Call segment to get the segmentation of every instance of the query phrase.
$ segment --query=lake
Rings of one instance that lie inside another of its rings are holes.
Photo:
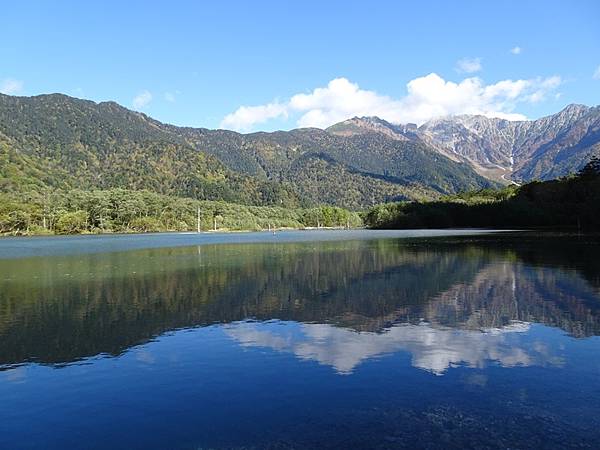
[[[130,235],[0,239],[0,448],[178,449],[221,448],[597,448],[600,440],[600,246],[599,237],[527,232],[439,231],[357,231]]]

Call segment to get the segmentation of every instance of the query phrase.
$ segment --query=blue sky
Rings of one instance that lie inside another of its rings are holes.
[[[280,1],[267,2],[140,2],[81,1],[9,2],[3,5],[0,32],[0,91],[20,95],[60,92],[97,101],[112,100],[172,124],[213,128],[221,126],[244,131],[294,128],[298,126],[323,126],[354,115],[378,115],[395,122],[422,122],[438,114],[477,113],[510,118],[534,118],[556,112],[569,103],[600,104],[600,2],[596,1],[438,1],[404,2],[312,1],[293,2]]]

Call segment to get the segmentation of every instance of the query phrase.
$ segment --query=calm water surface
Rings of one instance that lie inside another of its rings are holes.
[[[598,448],[600,439],[600,241],[597,237],[531,233],[429,232],[322,232],[216,235],[189,234],[59,238],[0,239],[0,448],[187,448]]]

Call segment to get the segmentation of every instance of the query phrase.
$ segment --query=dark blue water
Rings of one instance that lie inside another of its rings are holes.
[[[123,237],[127,251],[115,252],[114,241],[93,237],[86,253],[84,239],[0,240],[0,448],[597,448],[600,437],[600,248],[598,238],[524,233],[434,237],[356,232],[350,236],[339,233],[306,235],[245,235],[248,243],[197,243],[195,235]]]

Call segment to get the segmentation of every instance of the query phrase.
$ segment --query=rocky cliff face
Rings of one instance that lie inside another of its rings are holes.
[[[579,170],[587,161],[590,155],[600,151],[600,107],[589,107],[582,105],[569,105],[559,113],[531,121],[512,121],[475,115],[464,115],[444,117],[431,120],[417,128],[413,125],[395,125],[376,118],[354,118],[329,128],[330,133],[347,135],[378,131],[397,139],[419,140],[455,161],[468,162],[481,174],[491,179],[521,182],[536,179],[551,179]]]

